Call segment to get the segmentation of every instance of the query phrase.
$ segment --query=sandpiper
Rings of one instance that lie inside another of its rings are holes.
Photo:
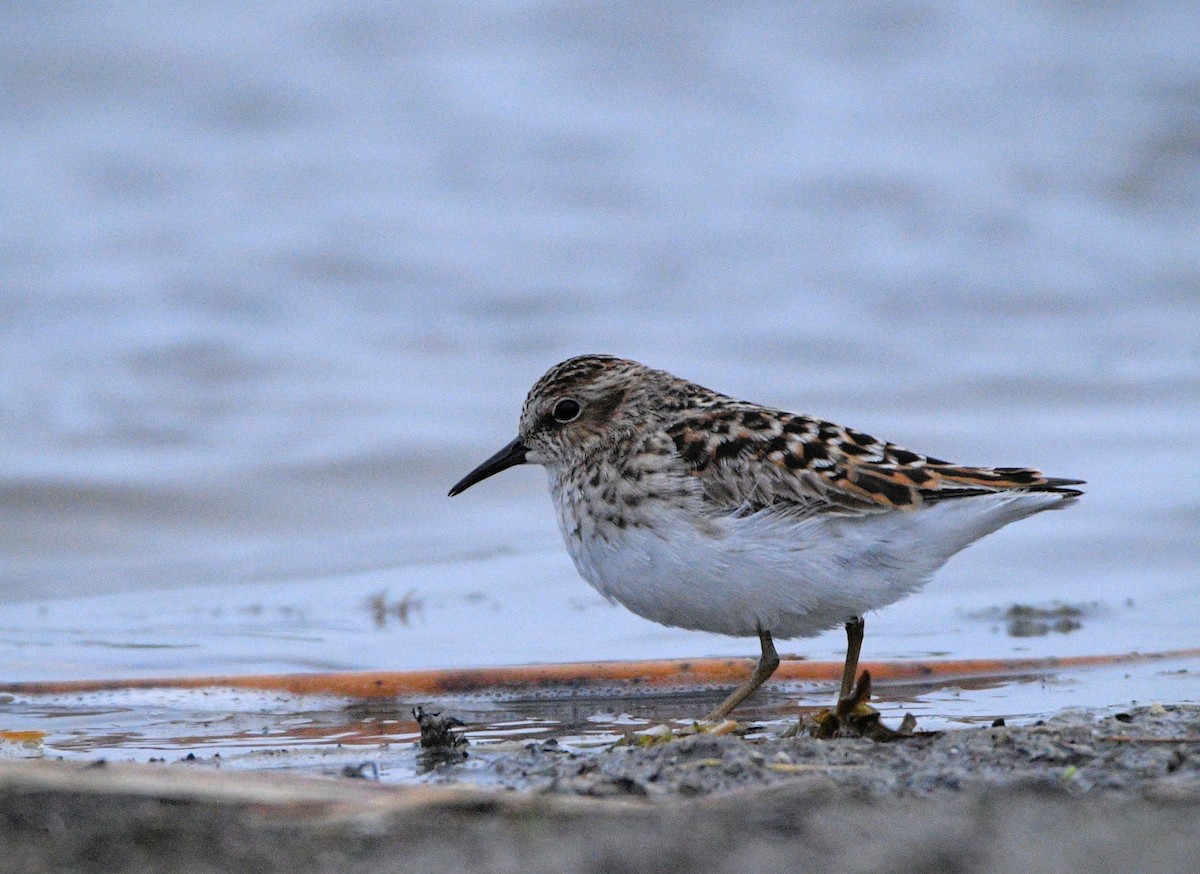
[[[936,459],[826,421],[734,399],[640,363],[608,355],[584,355],[553,366],[529,391],[520,417],[519,436],[450,489],[451,496],[511,466],[532,462],[546,468],[562,536],[580,574],[598,591],[641,616],[661,624],[737,636],[758,636],[762,655],[752,675],[706,717],[721,720],[768,679],[779,664],[773,640],[811,636],[844,623],[848,646],[838,701],[846,702],[854,691],[866,611],[888,605],[920,588],[950,557],[978,539],[1020,518],[1073,503],[1080,480],[1047,477],[1034,469],[1010,467],[967,467]]]

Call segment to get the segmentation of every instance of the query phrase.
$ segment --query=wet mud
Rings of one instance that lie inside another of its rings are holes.
[[[468,779],[526,791],[584,795],[661,797],[709,795],[733,790],[781,785],[801,776],[819,775],[831,785],[878,799],[931,797],[973,790],[1037,786],[1074,795],[1176,796],[1200,799],[1200,706],[1152,706],[1101,717],[1087,711],[1068,711],[1037,725],[1017,727],[996,726],[895,736],[887,742],[849,737],[819,740],[809,736],[762,738],[701,734],[665,741],[642,734],[601,754],[564,751],[552,742],[526,745],[521,751],[492,752],[477,749],[474,770]],[[438,779],[449,783],[462,779],[452,768],[438,772]]]
[[[466,761],[435,768],[431,785],[387,786],[370,779],[328,778],[209,770],[191,765],[141,765],[47,761],[0,762],[0,871],[152,871],[423,871],[688,872],[838,870],[864,872],[1120,871],[1193,872],[1200,857],[1200,706],[1145,707],[1103,716],[1081,711],[1065,712],[1039,725],[920,733],[884,744],[864,739],[768,738],[703,734],[672,740],[654,739],[587,752],[567,752],[546,741],[498,750],[473,746]]]

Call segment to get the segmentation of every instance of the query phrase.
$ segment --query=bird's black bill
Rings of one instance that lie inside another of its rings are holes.
[[[510,467],[526,463],[528,448],[517,438],[494,455],[482,463],[451,488],[448,496],[455,496],[475,484]]]

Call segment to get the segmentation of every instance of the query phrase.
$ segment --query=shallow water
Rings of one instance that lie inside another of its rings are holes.
[[[953,560],[924,593],[869,618],[865,657],[1055,655],[1189,647],[1200,619],[1200,506],[1195,495],[1200,428],[1200,13],[1189,3],[962,10],[954,4],[793,7],[770,5],[606,7],[494,3],[451,12],[439,4],[299,3],[197,8],[126,3],[99,9],[9,7],[0,39],[5,60],[0,242],[0,657],[7,680],[466,665],[753,653],[754,643],[660,628],[607,605],[578,579],[561,549],[539,473],[517,470],[448,501],[447,486],[512,436],[524,390],[550,363],[584,350],[623,353],[743,397],[823,416],[962,463],[1030,464],[1090,483],[1079,506],[1016,524]],[[1028,683],[911,701],[935,721],[973,712],[1039,714],[1068,702],[1101,707],[1157,697],[1196,701],[1198,666],[1172,680],[1092,671],[1030,698]],[[1012,603],[1090,605],[1076,631],[1013,638],[994,616]],[[784,646],[815,659],[840,657],[840,633]],[[1,729],[29,719],[0,708]]]

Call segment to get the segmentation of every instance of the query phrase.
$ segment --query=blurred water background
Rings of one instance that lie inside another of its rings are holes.
[[[741,397],[826,417],[960,463],[1030,465],[1090,483],[1078,507],[1016,524],[956,558],[922,594],[869,618],[865,657],[1052,655],[1193,646],[1200,614],[1200,9],[1193,3],[381,3],[377,2],[2,4],[0,25],[0,659],[7,680],[317,669],[399,668],[757,652],[755,643],[662,628],[608,605],[577,577],[560,544],[540,472],[514,470],[449,501],[447,487],[513,436],[524,391],[550,364],[597,350],[632,357]],[[1067,684],[1022,708],[1200,696],[1195,664],[1128,684]],[[1079,606],[1079,622],[1015,637],[1002,612],[1014,603]],[[840,632],[782,647],[815,658],[841,658]]]

